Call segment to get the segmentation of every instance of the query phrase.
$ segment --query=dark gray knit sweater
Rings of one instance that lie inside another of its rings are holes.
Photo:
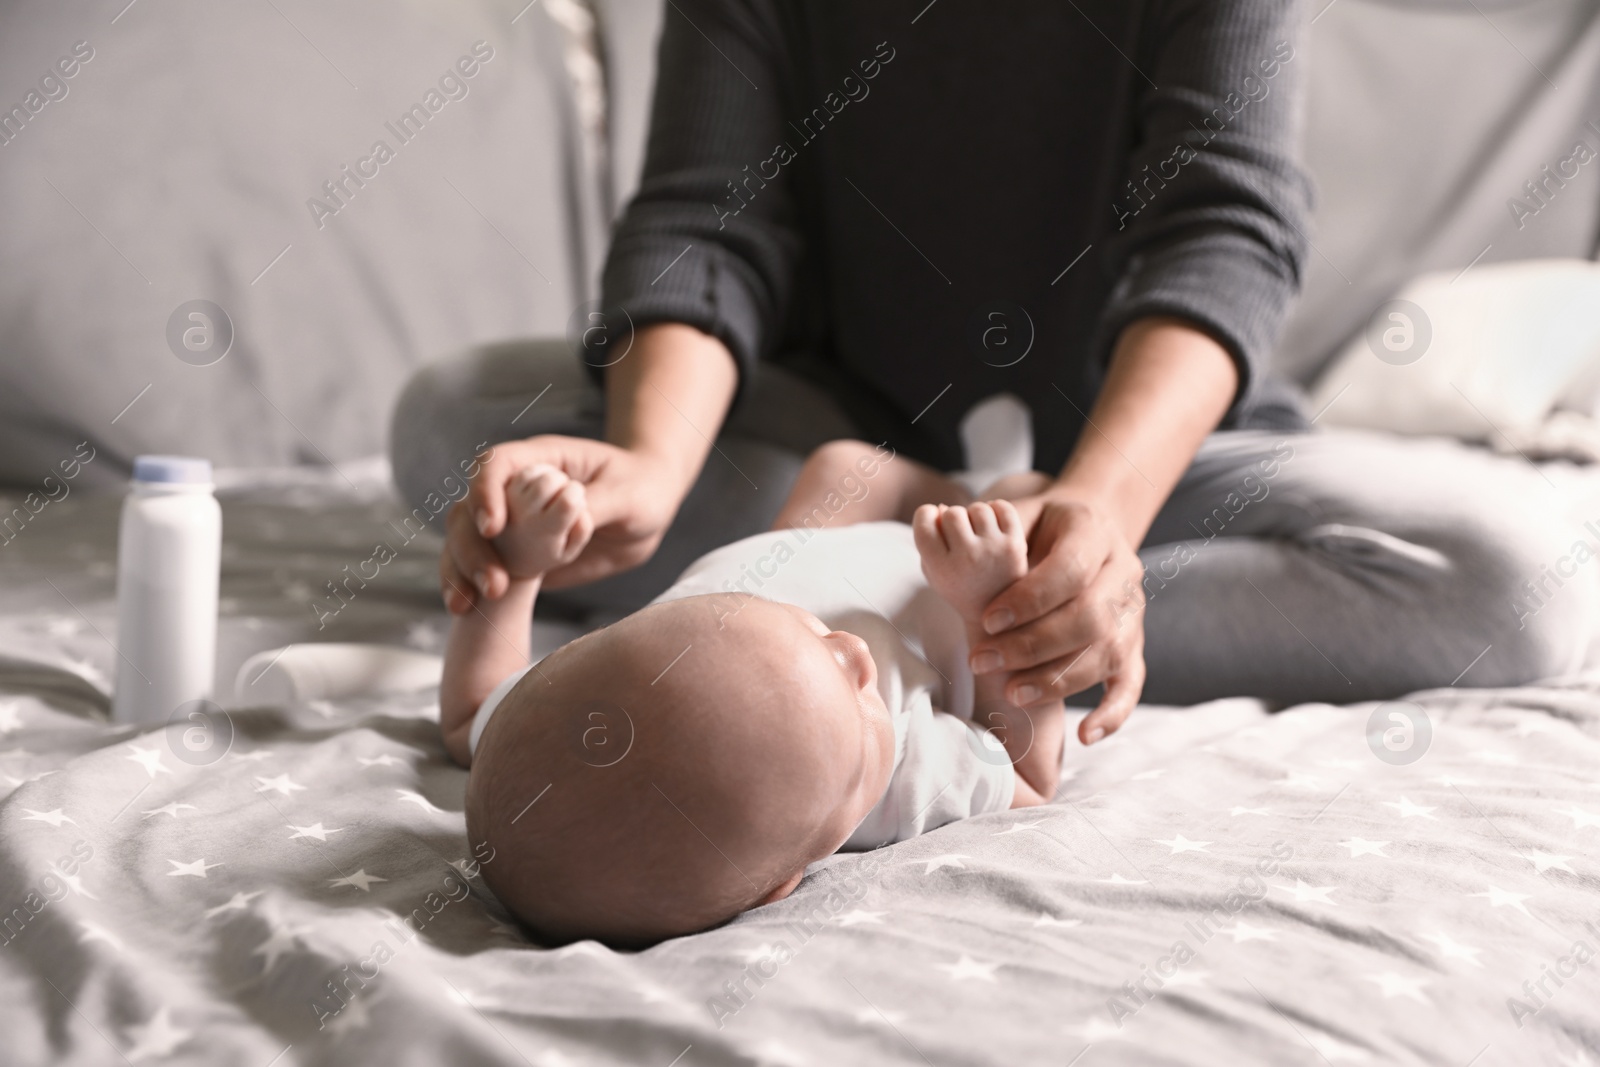
[[[856,417],[864,434],[947,470],[963,462],[956,427],[970,406],[1001,390],[1016,393],[1033,409],[1036,468],[1058,470],[1081,430],[1117,333],[1134,318],[1179,315],[1213,334],[1236,358],[1244,384],[1226,425],[1282,424],[1283,412],[1263,386],[1265,360],[1300,277],[1309,186],[1293,159],[1300,68],[1294,0],[874,0],[668,0],[644,180],[615,232],[604,276],[604,303],[625,307],[635,323],[684,321],[724,340],[746,373],[756,359],[784,360],[826,385]]]

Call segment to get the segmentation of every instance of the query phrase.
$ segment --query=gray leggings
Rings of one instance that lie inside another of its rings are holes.
[[[1582,667],[1597,599],[1594,577],[1584,571],[1556,586],[1549,576],[1575,540],[1556,492],[1524,463],[1464,449],[1455,443],[1349,432],[1218,431],[1210,436],[1156,519],[1140,552],[1145,564],[1147,703],[1188,704],[1229,695],[1254,695],[1276,702],[1379,700],[1430,687],[1515,685]],[[858,436],[852,423],[825,393],[775,367],[764,367],[726,428],[655,558],[634,571],[578,589],[548,594],[551,604],[612,614],[642,606],[704,551],[769,527],[809,450],[827,440]],[[561,343],[519,342],[481,348],[418,372],[399,400],[391,429],[391,456],[400,491],[413,504],[432,492],[483,444],[549,433],[597,438],[603,430],[602,395]]]

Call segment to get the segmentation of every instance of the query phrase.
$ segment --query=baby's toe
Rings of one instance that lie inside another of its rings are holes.
[[[967,507],[950,507],[941,514],[940,521],[941,530],[952,547],[965,544],[970,545],[974,538],[973,528]]]
[[[967,506],[971,528],[976,536],[983,539],[993,538],[998,535],[999,529],[996,519],[995,513],[987,503],[979,502]]]
[[[912,516],[911,525],[915,543],[919,549],[925,551],[931,548],[938,538],[937,532],[938,510],[935,505],[925,504],[917,507]]]

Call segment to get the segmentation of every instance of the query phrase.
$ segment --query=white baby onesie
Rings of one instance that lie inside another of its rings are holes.
[[[877,666],[880,692],[892,717],[896,746],[894,770],[887,791],[843,846],[848,850],[865,850],[909,838],[958,819],[1008,809],[1014,796],[1015,772],[1002,747],[990,734],[971,725],[973,685],[963,624],[955,611],[926,585],[910,526],[893,521],[819,529],[786,530],[757,534],[715,550],[696,561],[656,602],[712,593],[743,592],[804,608],[833,628],[852,632],[866,641]]]

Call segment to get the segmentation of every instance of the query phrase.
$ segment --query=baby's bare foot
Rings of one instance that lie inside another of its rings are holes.
[[[922,505],[913,516],[914,539],[921,555],[922,569],[932,587],[968,621],[976,621],[995,596],[1027,573],[1027,548],[1021,519],[1009,501],[997,500],[964,506]]]
[[[508,520],[504,531],[492,541],[513,578],[534,578],[572,562],[582,551],[593,532],[592,520],[587,507],[583,485],[553,467],[538,464],[518,472],[507,485]]]

